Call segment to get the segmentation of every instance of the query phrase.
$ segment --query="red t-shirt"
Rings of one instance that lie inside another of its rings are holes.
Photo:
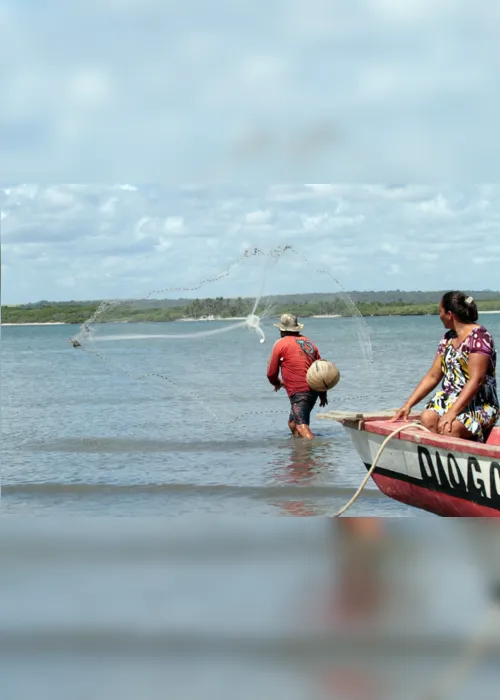
[[[282,381],[289,397],[297,393],[309,392],[311,389],[307,383],[306,376],[309,367],[317,360],[321,359],[318,348],[306,336],[286,336],[277,341],[274,346],[268,363],[267,376],[269,382],[275,386],[279,386],[279,372],[281,367]]]

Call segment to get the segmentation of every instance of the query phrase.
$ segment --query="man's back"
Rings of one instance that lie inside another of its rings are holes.
[[[280,366],[281,368],[282,380],[288,395],[310,391],[306,378],[307,371],[314,361],[321,359],[319,351],[315,344],[309,339],[302,335],[289,335],[282,338],[275,343],[269,362],[267,376],[271,382],[278,379]]]

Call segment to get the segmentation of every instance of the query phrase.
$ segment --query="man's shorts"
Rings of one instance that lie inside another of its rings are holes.
[[[309,425],[311,412],[314,407],[319,396],[319,392],[309,391],[310,392],[296,393],[290,396],[291,410],[289,418],[289,421],[293,421],[297,425]]]

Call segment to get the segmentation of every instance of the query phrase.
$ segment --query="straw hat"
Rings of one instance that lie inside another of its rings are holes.
[[[281,331],[286,332],[299,332],[304,328],[304,324],[299,323],[296,315],[286,313],[280,316],[280,323],[276,324],[272,324],[276,327]]]

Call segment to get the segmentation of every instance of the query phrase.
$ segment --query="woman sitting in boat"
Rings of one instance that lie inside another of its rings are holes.
[[[411,409],[428,395],[442,381],[442,387],[427,404],[420,417],[420,422],[432,432],[485,442],[500,413],[495,374],[496,364],[496,352],[492,336],[482,325],[477,324],[478,310],[473,298],[458,291],[449,291],[443,297],[439,306],[440,318],[447,331],[440,343],[432,366],[403,407],[398,411],[392,420],[408,420]]]

